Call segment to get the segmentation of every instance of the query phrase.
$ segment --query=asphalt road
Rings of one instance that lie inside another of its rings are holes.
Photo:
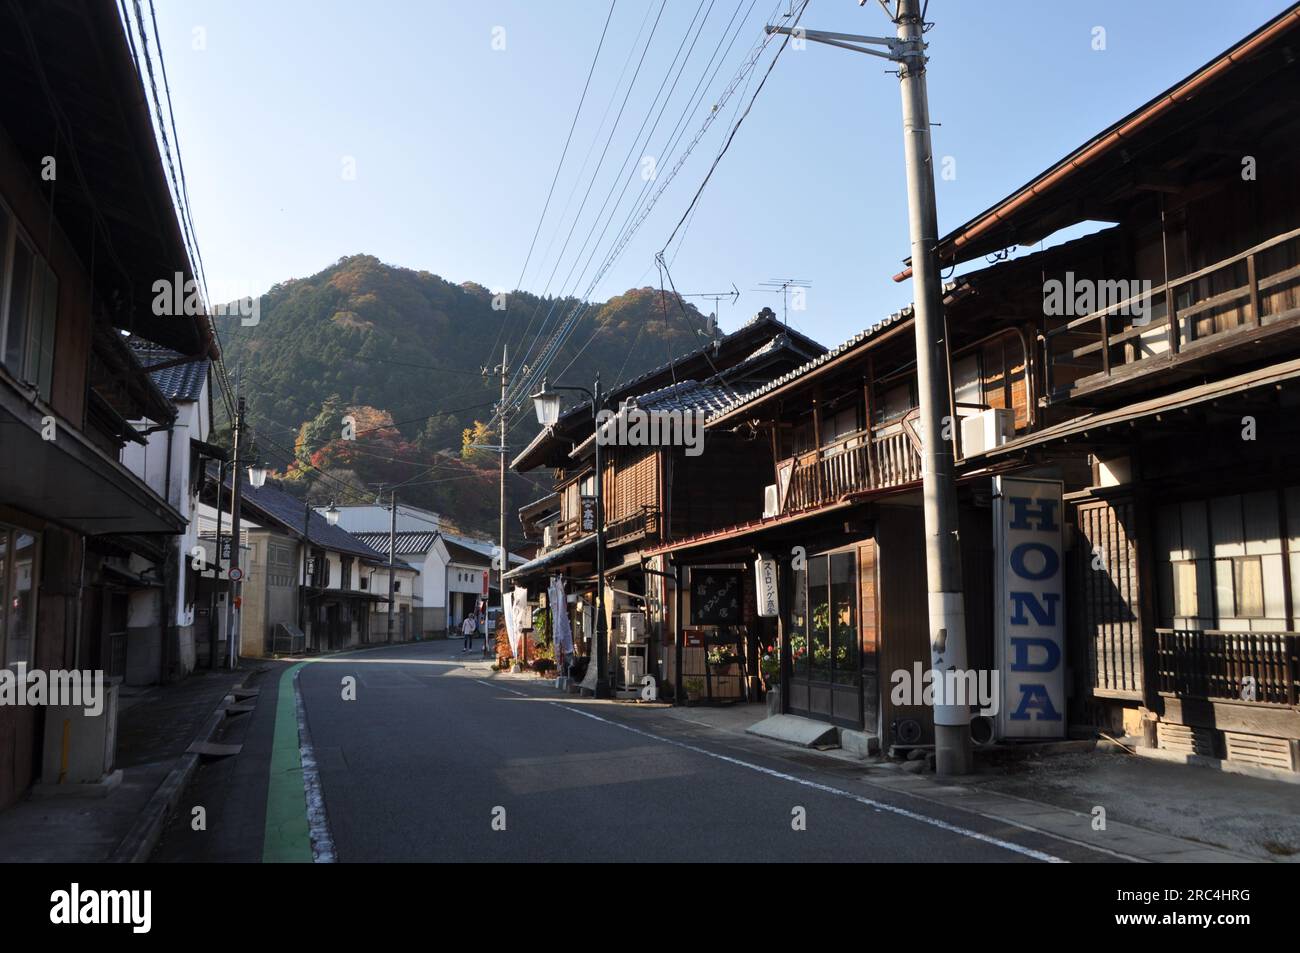
[[[365,650],[272,669],[261,676],[257,711],[230,729],[245,746],[240,755],[202,768],[162,841],[154,860],[311,860],[313,853],[341,861],[957,861],[1018,862],[1114,860],[1083,847],[871,784],[862,767],[775,743],[707,728],[656,709],[563,697],[543,681],[491,678],[476,653],[462,656],[459,639]],[[306,773],[299,762],[298,717],[306,720],[310,740]],[[188,804],[206,805],[207,829],[195,832]]]

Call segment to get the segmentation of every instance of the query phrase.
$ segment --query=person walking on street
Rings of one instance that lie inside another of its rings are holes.
[[[473,638],[477,630],[476,614],[472,612],[467,614],[462,624],[463,640],[463,646],[462,653],[468,652],[471,647]]]

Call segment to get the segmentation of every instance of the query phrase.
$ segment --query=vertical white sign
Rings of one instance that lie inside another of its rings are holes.
[[[758,617],[771,618],[779,615],[779,602],[777,582],[777,568],[775,559],[764,553],[760,553],[755,563],[757,606]]]
[[[1060,738],[1066,733],[1063,507],[1061,481],[994,477],[994,535],[997,602],[995,612],[997,661],[1002,681],[1001,704],[998,721],[999,736],[1005,738]]]

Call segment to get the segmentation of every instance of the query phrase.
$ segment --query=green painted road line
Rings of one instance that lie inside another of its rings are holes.
[[[312,863],[313,857],[306,807],[293,681],[295,673],[309,663],[301,661],[282,672],[279,683],[271,758],[262,859],[263,863]]]

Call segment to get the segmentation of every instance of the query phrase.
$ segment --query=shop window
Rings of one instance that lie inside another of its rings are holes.
[[[35,631],[38,585],[38,539],[33,533],[0,524],[0,663],[12,670],[20,663],[31,665]]]
[[[855,591],[856,575],[856,558],[852,552],[834,554],[830,557],[831,661],[833,683],[844,685],[855,685],[860,675],[859,647]]]
[[[830,630],[831,612],[827,562],[825,558],[810,558],[808,570],[809,648],[811,659],[810,678],[817,681],[830,681]]]
[[[854,552],[809,557],[806,571],[795,573],[792,580],[793,607],[791,613],[791,627],[794,634],[791,645],[792,675],[797,678],[843,685],[857,685],[860,678],[861,664],[857,614],[857,564]]]
[[[806,570],[792,570],[792,578],[791,636],[789,650],[792,672],[796,677],[807,678],[809,663],[808,640],[808,603],[806,587],[808,574]]]

